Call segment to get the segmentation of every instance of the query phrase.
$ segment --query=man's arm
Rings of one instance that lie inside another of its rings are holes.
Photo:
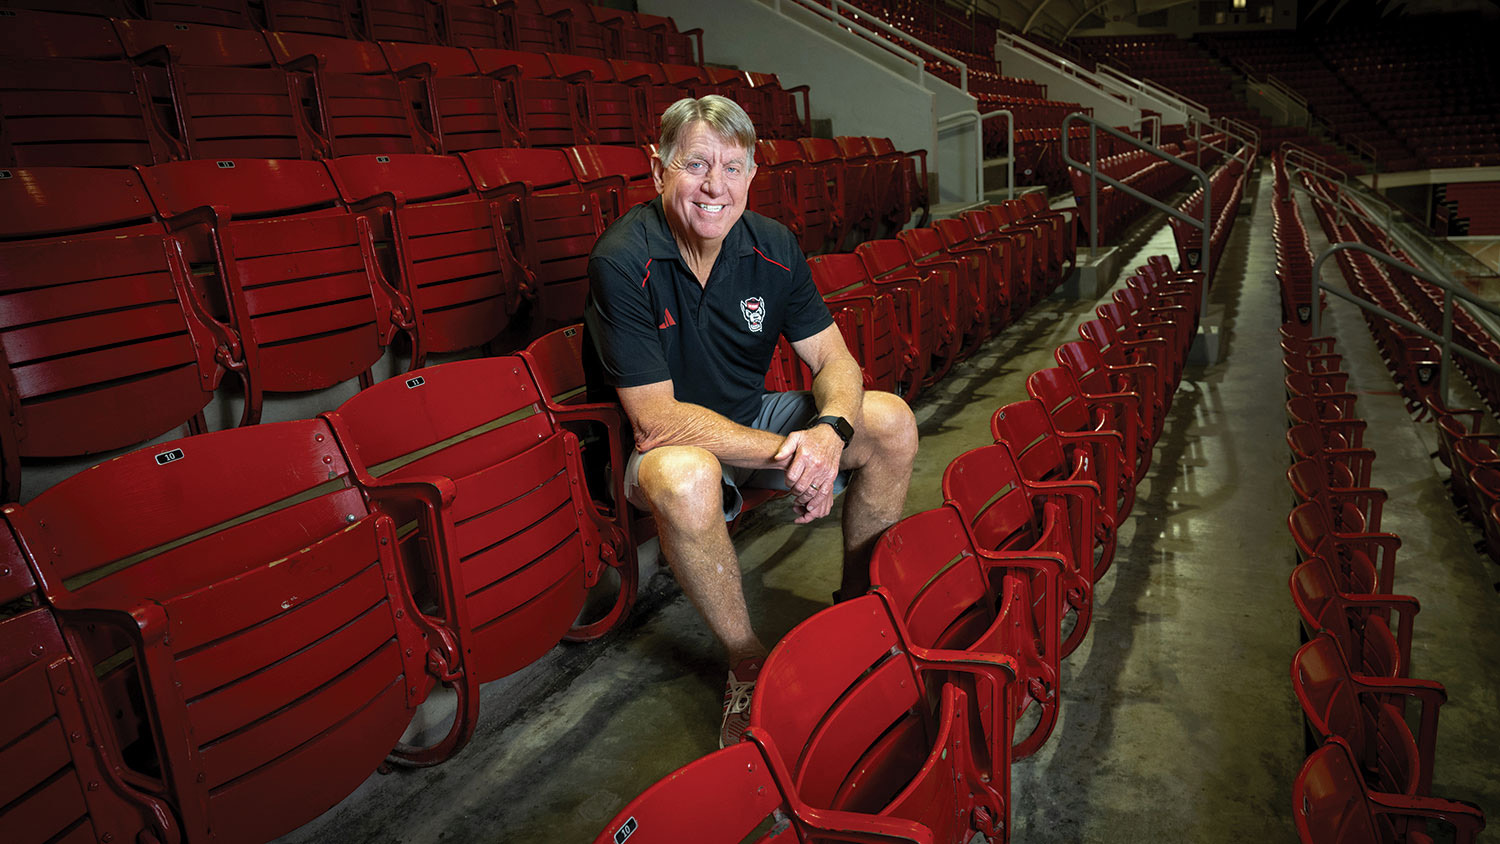
[[[805,524],[831,511],[834,480],[839,470],[845,446],[838,434],[828,425],[820,424],[806,430],[792,432],[785,439],[775,456],[777,463],[785,461],[788,487],[793,491],[800,514],[796,522]],[[793,350],[814,374],[812,391],[820,416],[841,416],[849,422],[858,436],[863,424],[863,376],[858,364],[849,352],[837,325],[830,325],[815,335],[793,343]]]
[[[746,427],[700,405],[678,401],[674,394],[673,382],[668,380],[635,387],[619,387],[616,391],[634,431],[637,450],[643,452],[659,446],[694,446],[709,450],[724,464],[757,469],[786,467],[786,460],[777,461],[775,457],[783,442],[783,437],[773,433]]]

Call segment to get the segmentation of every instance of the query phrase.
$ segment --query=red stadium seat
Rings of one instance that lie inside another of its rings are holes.
[[[750,731],[747,740],[702,757],[669,774],[626,805],[595,839],[595,844],[617,844],[628,839],[636,844],[676,844],[687,840],[703,844],[741,844],[769,823],[775,841],[800,844],[858,835],[856,840],[897,844],[934,844],[931,830],[913,822],[870,814],[809,808],[798,798],[794,779],[774,747],[756,731]]]
[[[1300,841],[1304,844],[1364,844],[1368,842],[1386,842],[1432,840],[1424,833],[1429,819],[1452,828],[1452,840],[1459,844],[1471,844],[1485,824],[1483,813],[1471,804],[1429,797],[1414,797],[1370,791],[1362,782],[1359,759],[1346,742],[1336,736],[1310,755],[1294,781],[1292,794],[1293,814]],[[1409,829],[1408,833],[1398,838],[1395,829]]]
[[[118,167],[162,162],[185,156],[187,151],[164,128],[170,114],[148,107],[152,91],[165,95],[168,81],[162,69],[138,67],[124,60],[121,45],[108,19],[13,9],[0,19],[0,167],[70,166]]]
[[[433,131],[441,153],[452,154],[475,149],[519,145],[519,126],[515,103],[507,98],[511,90],[495,78],[480,73],[471,53],[461,48],[382,42],[381,47],[391,68],[401,77],[409,99],[426,104],[420,111],[435,117]]]
[[[373,153],[435,152],[439,145],[428,129],[435,122],[426,114],[421,122],[402,92],[400,83],[377,44],[346,39],[287,33],[268,33],[267,38],[279,63],[310,84],[317,111],[316,127],[328,146],[324,154],[332,156]]]
[[[1005,445],[997,444],[976,448],[958,456],[946,467],[942,483],[944,500],[961,514],[977,547],[993,551],[1036,551],[1063,555],[1066,566],[1060,577],[1064,608],[1074,614],[1074,622],[1059,648],[1065,657],[1080,645],[1090,626],[1095,578],[1093,563],[1095,496],[1088,490],[1065,484],[1034,483],[1024,479]]]
[[[649,122],[654,115],[648,116],[642,110],[634,87],[616,79],[614,67],[605,59],[551,53],[548,58],[556,77],[580,85],[583,91],[590,121],[591,136],[595,143],[634,146],[657,141],[651,130],[656,127]]]
[[[326,162],[346,205],[367,210],[377,244],[391,243],[398,290],[413,306],[420,348],[413,353],[417,367],[426,353],[448,353],[485,346],[505,331],[526,297],[534,295],[534,276],[519,260],[526,246],[518,224],[520,197],[513,195],[486,199],[479,197],[460,158],[450,156],[374,155],[339,158]]]
[[[355,477],[364,489],[430,483],[449,490],[438,504],[445,523],[456,525],[452,542],[438,548],[441,567],[462,589],[466,670],[480,682],[489,682],[530,664],[568,635],[583,606],[587,588],[597,582],[603,568],[619,566],[635,558],[622,544],[627,538],[593,508],[583,477],[576,437],[554,424],[521,357],[497,357],[452,362],[419,370],[362,391],[325,416],[354,460]],[[402,538],[403,553],[409,556],[440,539],[419,530]],[[410,519],[409,507],[390,510],[402,524]]]
[[[181,834],[171,809],[162,801],[138,790],[120,776],[119,746],[103,736],[90,715],[102,705],[90,685],[91,667],[79,664],[70,653],[52,610],[40,604],[30,569],[7,525],[0,530],[0,606],[21,607],[0,619],[0,699],[5,701],[6,717],[0,724],[0,766],[6,772],[0,791],[0,821],[10,840],[22,842],[65,840],[70,833],[75,840],[178,841]]]
[[[1089,435],[1109,453],[1095,451],[1099,460],[1113,460],[1124,485],[1133,488],[1138,482],[1136,449],[1139,445],[1136,430],[1138,423],[1133,415],[1124,413],[1121,404],[1109,402],[1090,403],[1070,373],[1060,366],[1037,370],[1026,378],[1027,393],[1041,403],[1054,430],[1060,433]]]
[[[356,34],[349,12],[351,6],[344,0],[262,0],[266,17],[268,32],[296,33],[344,38],[354,38]]]
[[[214,298],[204,281],[193,274],[169,233],[202,224],[207,218],[197,211],[160,223],[142,180],[131,171],[84,168],[37,168],[9,171],[0,180],[0,349],[9,365],[3,374],[6,392],[14,397],[16,447],[20,456],[51,457],[96,453],[133,445],[168,432],[187,422],[195,433],[207,427],[202,414],[227,370],[239,373],[247,411],[259,405],[259,384],[248,368],[246,350],[229,317],[210,306]],[[18,493],[15,477],[6,477],[11,499]]]
[[[156,21],[249,29],[255,28],[247,0],[145,0],[146,17]]]
[[[963,357],[971,356],[990,335],[991,316],[989,308],[995,297],[990,288],[994,281],[989,260],[989,251],[983,248],[947,247],[939,233],[933,228],[915,228],[898,232],[897,238],[906,248],[913,266],[934,269],[951,274],[957,295],[957,302],[953,312],[956,318],[956,328],[962,338],[959,354]]]
[[[436,26],[440,12],[430,0],[355,0],[363,25],[364,37],[373,41],[407,42],[421,44],[438,44]]]
[[[471,51],[481,73],[499,79],[505,87],[505,100],[515,106],[517,127],[516,140],[521,147],[564,147],[592,142],[592,133],[585,88],[581,82],[570,82],[556,78],[547,55],[509,50],[476,48]]]
[[[920,325],[920,287],[916,281],[876,284],[870,279],[858,257],[847,252],[810,257],[808,264],[815,283],[830,307],[851,310],[855,333],[845,335],[847,344],[863,370],[866,388],[897,393],[909,402],[920,391],[925,375],[925,356],[919,350],[917,333],[912,330]],[[898,317],[898,308],[906,314]]]
[[[184,232],[187,260],[210,265],[228,304],[230,320],[244,343],[250,376],[260,390],[295,392],[323,389],[356,377],[368,386],[372,367],[398,332],[416,332],[411,305],[391,286],[375,259],[373,238],[367,221],[343,207],[332,179],[322,162],[243,160],[180,162],[143,169],[142,178],[157,208],[167,214],[179,214],[208,205],[218,209],[201,225]]]
[[[798,240],[805,254],[814,254],[831,250],[835,251],[847,232],[843,207],[843,169],[841,163],[815,164],[808,161],[799,143],[791,140],[757,140],[757,155],[761,170],[758,179],[781,175],[790,180],[797,217],[801,222]]]
[[[438,11],[445,43],[450,46],[462,48],[489,48],[514,49],[512,25],[513,19],[502,15],[485,0],[445,0]]]
[[[581,186],[576,180],[563,150],[535,149],[474,150],[462,156],[474,184],[483,197],[497,200],[510,196],[520,197],[520,205],[505,206],[518,217],[506,220],[507,228],[519,228],[524,238],[523,264],[536,274],[537,311],[532,318],[532,331],[539,332],[580,322],[588,286],[586,262],[594,243],[623,200],[623,190],[618,179]]]
[[[565,47],[557,52],[580,56],[585,56],[603,60],[611,58],[624,58],[623,53],[617,45],[617,32],[597,21],[591,13],[588,5],[580,0],[520,0],[517,5],[522,8],[532,4],[548,17],[561,23],[565,38]]]
[[[1017,663],[1017,680],[1012,697],[1012,718],[1018,723],[1026,708],[1034,705],[1042,709],[1029,732],[1013,739],[1012,758],[1029,756],[1042,746],[1055,727],[1060,703],[1060,646],[1062,599],[1059,585],[1066,562],[1062,555],[1034,551],[1000,552],[978,548],[968,534],[962,516],[951,507],[942,507],[906,517],[884,533],[872,551],[870,575],[874,590],[886,600],[908,640],[923,647],[1011,656]],[[976,700],[980,696],[961,674],[951,679]]]
[[[1408,674],[1414,619],[1420,608],[1418,601],[1411,596],[1356,593],[1341,590],[1327,562],[1320,557],[1312,557],[1295,568],[1289,582],[1294,602],[1301,616],[1304,631],[1309,638],[1322,630],[1333,636],[1358,673],[1374,677],[1403,677]],[[1392,613],[1398,614],[1393,623]]]
[[[409,577],[397,555],[397,526],[388,515],[370,510],[329,427],[318,419],[218,431],[134,452],[76,474],[6,515],[23,541],[93,691],[123,685],[147,735],[126,775],[141,788],[153,787],[179,814],[184,840],[268,841],[316,817],[350,793],[385,761],[421,765],[439,763],[467,743],[477,718],[478,682],[467,661],[470,647],[454,582],[436,569]],[[435,745],[417,748],[399,743],[415,711],[438,682],[458,692],[454,721]],[[373,490],[372,498],[437,499],[443,489],[416,483]],[[427,614],[415,601],[409,584],[431,580],[436,586]],[[433,507],[414,515],[424,531],[443,532]]]
[[[301,102],[298,80],[279,68],[263,36],[255,31],[141,20],[122,20],[115,23],[126,51],[138,62],[165,68],[171,87],[162,93],[175,118],[174,126],[192,159],[260,158],[314,158],[318,151],[313,129]]]
[[[877,285],[917,283],[920,292],[914,313],[897,315],[915,317],[919,323],[902,325],[903,330],[916,339],[916,345],[930,357],[924,362],[927,383],[935,383],[947,374],[958,354],[962,338],[958,326],[958,279],[950,267],[939,266],[928,268],[914,266],[905,247],[896,239],[865,241],[854,252],[861,260],[871,281]]]
[[[602,184],[613,181],[623,186],[623,203],[616,213],[620,213],[635,205],[651,201],[659,195],[654,184],[650,159],[640,148],[631,146],[583,145],[567,149],[567,159],[575,177],[580,184]]]
[[[991,836],[1010,825],[1010,697],[1018,669],[1012,657],[925,649],[904,640],[881,597],[866,595],[830,607],[813,615],[784,636],[765,661],[751,705],[751,730],[766,737],[778,750],[787,769],[798,772],[797,796],[813,808],[860,812],[913,821],[931,829],[936,841],[967,841],[977,831]],[[977,692],[973,698],[945,679],[954,672],[971,675]],[[978,732],[970,730],[971,718],[983,725]]]

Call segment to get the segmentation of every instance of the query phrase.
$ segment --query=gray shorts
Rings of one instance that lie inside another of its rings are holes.
[[[763,396],[761,409],[749,427],[785,435],[804,428],[817,416],[817,407],[811,393],[806,391],[770,392]],[[723,510],[726,521],[731,521],[739,516],[744,503],[740,488],[787,490],[785,473],[777,469],[755,469],[722,465]],[[639,464],[643,454],[633,450],[626,466],[625,489],[627,500],[637,503]],[[841,470],[836,477],[833,492],[839,495],[847,485],[850,472]]]

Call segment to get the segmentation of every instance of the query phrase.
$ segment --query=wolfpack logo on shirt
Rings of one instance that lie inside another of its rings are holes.
[[[762,331],[765,314],[765,304],[762,297],[751,297],[740,301],[741,312],[747,323],[749,330],[757,333]]]

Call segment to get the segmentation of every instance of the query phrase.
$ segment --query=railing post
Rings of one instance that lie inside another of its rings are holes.
[[[1450,291],[1444,290],[1442,333],[1443,342],[1439,373],[1439,395],[1445,408],[1451,408],[1449,388],[1450,384],[1450,356],[1448,351],[1452,344],[1453,314],[1453,297]]]
[[[1097,145],[1097,127],[1091,123],[1090,130],[1090,260],[1097,260],[1099,244],[1099,235],[1097,222],[1098,216],[1098,189],[1097,170],[1098,166]],[[1065,134],[1070,131],[1070,127],[1065,126],[1063,130]]]

